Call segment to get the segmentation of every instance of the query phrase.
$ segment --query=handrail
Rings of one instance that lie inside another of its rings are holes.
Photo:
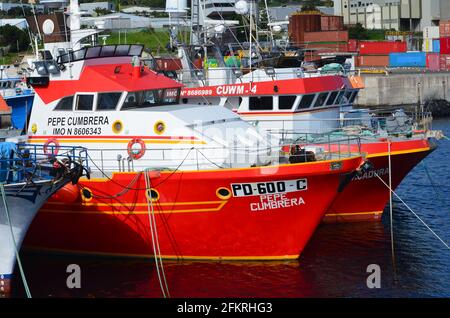
[[[266,160],[260,166],[271,166],[289,162],[290,157],[302,157],[304,162],[310,161],[311,152],[315,152],[314,161],[329,160],[335,160],[360,155],[360,138],[356,136],[328,136],[322,133],[320,138],[309,138],[312,134],[304,134],[306,139],[297,138],[297,140],[284,140],[276,139],[277,146],[246,147],[239,145],[232,147],[205,147],[153,148],[147,149],[144,156],[137,160],[133,159],[125,148],[101,149],[89,149],[89,159],[96,170],[104,171],[135,171],[136,169],[151,168],[166,170],[177,170],[182,166],[191,170],[220,169],[250,166],[247,158],[258,158]],[[293,141],[299,143],[304,152],[300,153],[290,153],[290,148],[294,145]]]
[[[42,179],[47,180],[53,178],[48,172],[46,168],[51,168],[56,160],[70,159],[72,163],[77,163],[83,165],[85,169],[88,169],[88,156],[86,148],[70,146],[58,146],[58,152],[57,154],[55,146],[48,146],[47,151],[44,145],[28,144],[17,144],[16,149],[13,148],[9,158],[4,158],[0,159],[0,179],[9,182],[27,182],[31,175],[34,181]],[[47,173],[43,173],[45,169]]]

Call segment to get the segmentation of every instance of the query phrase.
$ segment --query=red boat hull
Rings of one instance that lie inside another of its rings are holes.
[[[383,211],[389,199],[389,190],[372,171],[362,176],[355,177],[345,189],[336,198],[324,217],[324,221],[329,223],[338,222],[367,221],[380,221],[382,216]],[[391,158],[392,186],[394,190],[412,169],[434,150],[434,146],[426,139],[391,141]],[[385,141],[370,143],[361,143],[361,151],[367,153],[367,158],[374,166],[374,171],[389,185],[389,169],[388,158],[389,160],[388,143]]]
[[[241,259],[245,260],[278,259],[297,259],[335,197],[343,174],[356,169],[361,162],[361,157],[341,160],[341,169],[332,168],[334,163],[330,161],[268,167],[194,172],[152,172],[151,181],[158,199],[153,203],[160,251],[163,258],[190,259]],[[32,248],[88,254],[142,257],[153,256],[153,252],[144,174],[140,173],[114,173],[110,179],[80,180],[79,187],[89,189],[94,195],[90,199],[81,195],[72,203],[60,202],[53,198],[43,207],[30,228],[24,245]],[[307,178],[307,189],[286,193],[282,196],[268,195],[256,195],[242,196],[235,194],[233,185],[289,180]],[[218,192],[222,188],[229,189],[229,194]]]

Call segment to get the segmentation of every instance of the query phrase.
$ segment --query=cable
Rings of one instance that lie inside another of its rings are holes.
[[[157,273],[160,285],[161,290],[164,298],[169,297],[170,299],[170,294],[165,274],[161,255],[155,216],[154,211],[151,193],[147,193],[152,189],[150,177],[148,173],[149,169],[145,169],[145,179],[147,195],[146,196],[147,200],[148,214],[151,235]],[[159,267],[161,267],[161,272],[159,268]]]
[[[403,200],[393,189],[389,188],[389,187],[381,177],[375,172],[375,174],[386,187],[398,198],[413,215],[421,221],[425,226],[438,240],[442,242],[445,247],[450,250],[450,246],[444,241],[427,225]]]

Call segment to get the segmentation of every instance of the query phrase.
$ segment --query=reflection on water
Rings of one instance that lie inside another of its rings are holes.
[[[321,225],[298,261],[278,262],[164,262],[166,275],[172,297],[404,297],[433,296],[450,297],[450,251],[439,241],[398,201],[394,201],[394,232],[397,275],[394,276],[391,255],[390,232],[388,209],[381,223],[330,224]],[[152,261],[96,258],[73,256],[53,256],[42,254],[23,253],[24,262],[31,291],[35,297],[161,297],[156,270]],[[440,141],[438,150],[433,153],[406,178],[397,192],[445,242],[450,243],[450,148],[450,141]],[[71,290],[66,287],[66,266],[73,263],[80,264],[82,272],[82,289]],[[378,264],[381,268],[381,289],[368,289],[366,285],[368,264]],[[445,135],[450,136],[450,120],[436,120],[433,128],[444,130]],[[16,287],[15,296],[21,297],[25,294],[17,277],[14,283]]]

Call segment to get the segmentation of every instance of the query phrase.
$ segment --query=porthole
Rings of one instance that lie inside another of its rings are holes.
[[[230,198],[231,197],[231,193],[229,189],[224,187],[220,187],[222,188],[218,188],[216,192],[217,197],[223,200],[226,200]]]

